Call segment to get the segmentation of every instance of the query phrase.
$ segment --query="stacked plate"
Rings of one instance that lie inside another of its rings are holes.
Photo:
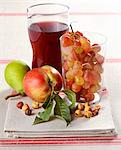
[[[112,117],[109,100],[106,98],[102,98],[100,104],[102,107],[98,115],[89,119],[90,118],[77,118],[73,120],[69,126],[66,126],[66,123],[63,121],[58,119],[54,119],[50,121],[42,123],[36,125],[32,125],[36,115],[26,116],[22,111],[22,110],[17,109],[16,106],[18,99],[11,99],[8,104],[8,107],[5,121],[4,130],[9,137],[18,138],[22,137],[25,138],[45,137],[83,137],[102,136],[114,136],[118,133],[116,133],[114,123]],[[19,101],[23,101],[23,102],[31,105],[32,101],[27,97],[22,97],[24,98],[19,99]],[[38,113],[37,111],[39,110],[37,110],[33,113],[37,114]]]

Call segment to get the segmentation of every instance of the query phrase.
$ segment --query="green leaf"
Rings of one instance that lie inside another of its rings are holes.
[[[46,111],[40,112],[38,113],[38,117],[44,121],[48,121],[50,117],[53,105],[51,102],[49,105],[45,110]]]
[[[50,95],[46,100],[42,106],[45,110],[46,109],[50,102]]]
[[[53,116],[61,120],[65,121],[65,119],[61,116],[57,115]],[[67,125],[67,127],[70,123],[70,121],[66,121]]]
[[[69,106],[71,110],[72,109],[75,107],[76,99],[76,95],[73,91],[66,89],[63,91],[63,92],[67,95],[68,99],[73,103]]]
[[[40,118],[36,116],[35,121],[34,119],[33,125],[39,124],[39,123],[43,122]]]
[[[51,96],[49,96],[42,106],[45,110],[46,109],[51,101],[53,100],[55,95],[54,94]]]
[[[71,119],[70,110],[68,106],[65,101],[66,100],[63,100],[60,96],[56,94],[55,97],[56,104],[55,107],[54,111],[54,115],[59,116],[60,116],[61,120],[62,118],[67,122],[67,126],[71,121]]]
[[[38,113],[38,117],[37,115],[34,121],[33,125],[38,124],[42,122],[45,122],[49,120],[50,119],[53,106],[53,104],[51,101],[48,106],[45,110],[46,111],[40,112]]]

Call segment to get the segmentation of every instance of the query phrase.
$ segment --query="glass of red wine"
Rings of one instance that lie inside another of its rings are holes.
[[[28,30],[30,40],[33,52],[32,67],[32,68],[36,68],[41,66],[44,65],[50,65],[54,67],[61,73],[62,73],[61,54],[59,38],[67,31],[69,30],[68,25],[68,21],[69,7],[65,5],[56,3],[41,3],[43,4],[39,4],[31,6],[27,8]]]

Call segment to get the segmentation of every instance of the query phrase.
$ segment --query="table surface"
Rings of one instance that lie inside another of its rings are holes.
[[[11,150],[18,149],[28,149],[34,150],[42,148],[47,149],[62,149],[66,150],[71,149],[94,149],[94,150],[98,148],[99,150],[103,148],[108,149],[115,149],[113,148],[121,149],[121,116],[120,118],[121,112],[121,79],[120,81],[121,75],[120,76],[121,68],[121,46],[120,42],[121,36],[120,31],[121,33],[121,14],[120,9],[121,1],[109,0],[105,1],[105,0],[99,1],[101,0],[92,0],[91,2],[88,0],[80,0],[76,3],[72,0],[62,0],[61,2],[70,5],[70,21],[78,21],[80,31],[92,31],[101,33],[107,36],[106,55],[105,72],[106,86],[109,91],[108,99],[111,103],[112,113],[115,125],[118,132],[118,137],[115,139],[102,142],[100,140],[100,144],[97,143],[96,140],[92,143],[87,142],[78,144],[68,145],[26,145],[19,145],[3,146],[5,147],[0,146],[0,149],[7,149]],[[14,0],[1,0],[0,3],[0,42],[0,92],[6,91],[9,87],[5,82],[3,73],[6,65],[10,60],[15,59],[19,59],[23,60],[31,66],[32,52],[31,47],[28,36],[27,29],[26,8],[31,5],[35,3],[34,0],[26,0],[22,1],[18,0],[17,2]],[[4,137],[3,127],[7,106],[6,102],[0,101],[0,137]],[[41,3],[39,2],[43,0],[36,0],[36,3]],[[59,0],[54,0],[51,2],[59,2]]]
[[[121,116],[120,118],[121,110],[121,91],[120,93],[121,81],[120,79],[121,75],[120,76],[121,68],[121,62],[115,63],[117,62],[106,62],[105,65],[105,73],[106,87],[107,87],[109,92],[108,96],[108,100],[109,100],[111,105],[113,118],[116,127],[117,133],[118,131],[118,136],[112,140],[99,140],[99,144],[97,140],[93,140],[91,144],[90,141],[86,141],[76,142],[76,144],[72,144],[71,146],[66,144],[58,145],[41,145],[42,148],[49,149],[57,149],[55,148],[62,149],[60,148],[69,149],[75,149],[76,146],[76,149],[81,149],[79,148],[87,149],[91,147],[92,149],[96,149],[97,147],[100,149],[104,147],[108,149],[109,147],[113,149],[115,147],[121,148]],[[0,101],[0,112],[1,116],[0,121],[0,137],[5,137],[5,133],[3,131],[5,116],[6,111],[7,107],[7,102],[5,101]],[[35,145],[29,144],[28,146],[32,149],[38,149],[37,145]],[[24,145],[14,145],[15,149],[17,148],[18,150],[21,146],[24,147],[26,150],[26,146]],[[7,92],[7,88],[5,86],[5,89],[1,91],[3,94],[3,96],[5,96]],[[5,64],[3,65],[2,63],[2,71],[4,71]],[[14,149],[12,148],[14,147],[10,146],[11,149]],[[2,76],[0,77],[4,78],[2,73]],[[7,147],[3,147],[6,149],[7,149]],[[107,120],[108,122],[108,117]]]

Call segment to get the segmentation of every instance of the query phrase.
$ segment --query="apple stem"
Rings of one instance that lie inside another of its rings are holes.
[[[9,98],[18,96],[22,96],[21,93],[15,93],[17,94],[12,94],[5,97],[5,100],[9,99]]]
[[[51,97],[53,95],[54,91],[54,86],[52,84],[51,89],[52,87]]]

